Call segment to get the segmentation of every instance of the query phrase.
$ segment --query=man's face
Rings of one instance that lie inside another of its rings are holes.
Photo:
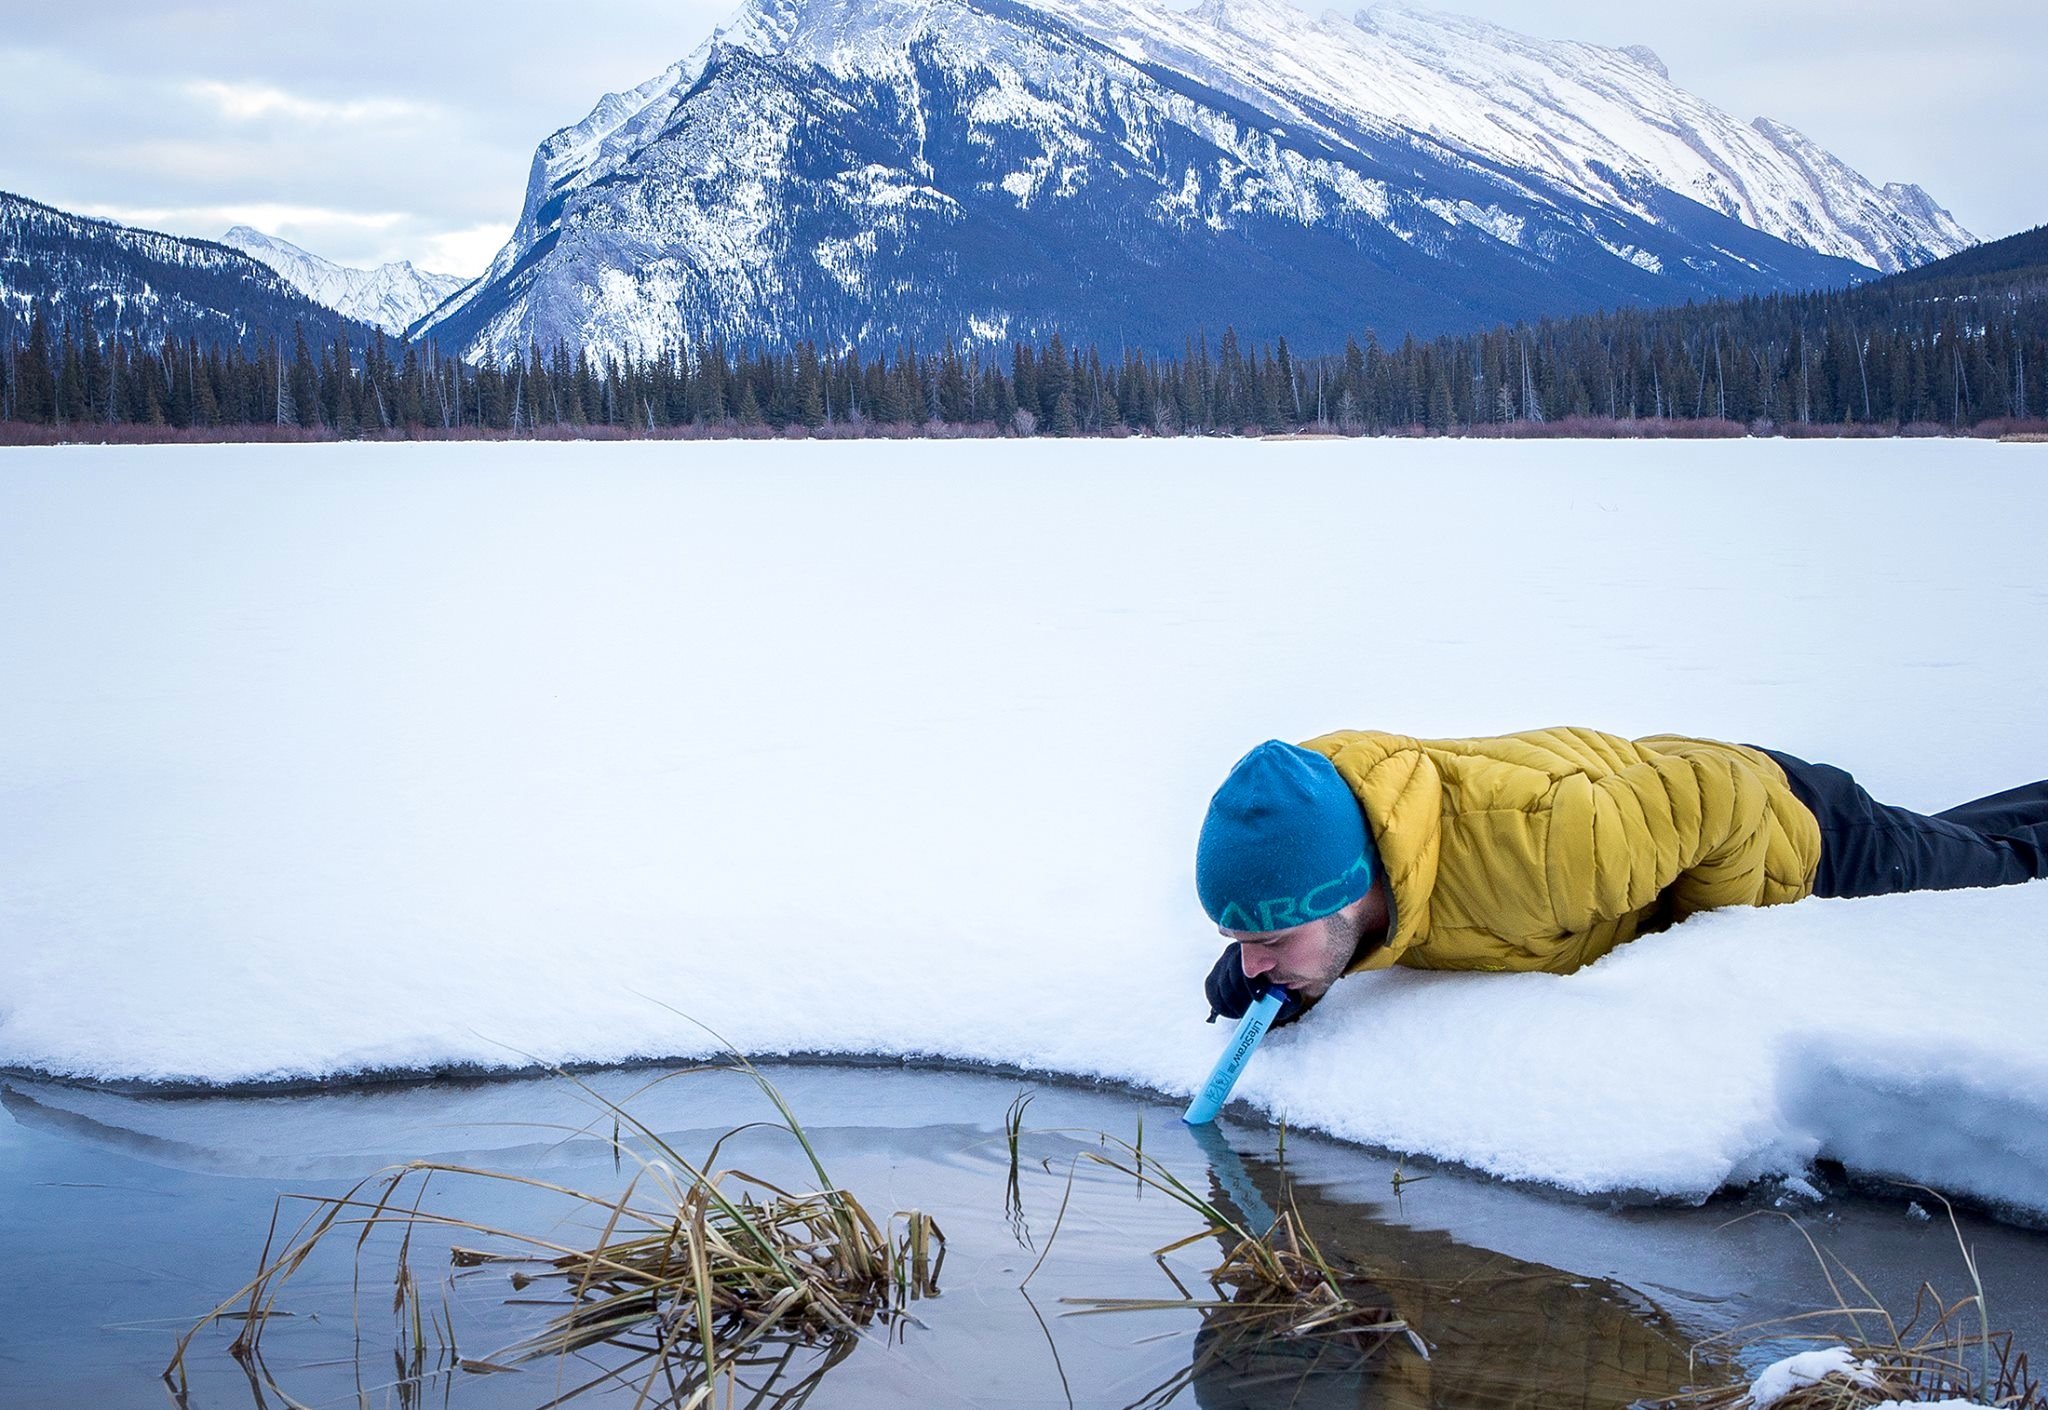
[[[1361,917],[1370,895],[1327,916],[1296,926],[1276,931],[1254,932],[1218,928],[1221,934],[1239,943],[1243,970],[1253,981],[1263,977],[1297,997],[1318,998],[1341,976],[1354,957],[1360,936]]]

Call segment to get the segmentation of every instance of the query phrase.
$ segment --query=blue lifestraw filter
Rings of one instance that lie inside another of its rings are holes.
[[[1286,991],[1270,986],[1245,1012],[1225,1049],[1184,1115],[1184,1121],[1192,1125],[1205,1125],[1215,1120],[1251,1057],[1286,1001]]]

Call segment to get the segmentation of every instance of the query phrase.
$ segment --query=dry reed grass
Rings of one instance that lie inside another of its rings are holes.
[[[692,1162],[619,1103],[610,1102],[576,1077],[559,1072],[600,1109],[597,1121],[569,1133],[581,1137],[609,1119],[615,1159],[632,1158],[638,1169],[621,1193],[607,1196],[510,1173],[429,1161],[409,1162],[368,1177],[339,1197],[285,1196],[312,1205],[303,1223],[279,1246],[275,1215],[256,1277],[185,1333],[163,1375],[182,1406],[188,1386],[188,1357],[199,1331],[218,1320],[240,1321],[230,1350],[249,1374],[295,1405],[262,1365],[261,1340],[291,1280],[324,1244],[352,1230],[358,1283],[367,1240],[380,1228],[400,1231],[391,1305],[398,1324],[402,1382],[453,1371],[496,1373],[542,1357],[568,1358],[604,1346],[628,1357],[546,1403],[556,1405],[604,1384],[634,1387],[634,1402],[691,1410],[713,1403],[722,1379],[729,1399],[748,1368],[771,1367],[767,1385],[744,1387],[753,1405],[794,1405],[857,1344],[865,1327],[898,1319],[911,1301],[937,1294],[945,1237],[929,1215],[901,1210],[879,1224],[853,1195],[834,1184],[781,1092],[737,1053],[726,1063],[669,1074],[655,1082],[710,1071],[743,1072],[770,1099],[779,1119],[740,1126],[720,1137],[702,1162]],[[412,1237],[424,1229],[495,1241],[494,1247],[454,1246],[449,1257],[457,1271],[508,1264],[514,1300],[555,1309],[545,1326],[511,1345],[482,1357],[460,1356],[448,1299],[430,1308],[411,1265]],[[559,1197],[602,1230],[589,1248],[422,1208],[429,1185],[438,1176],[468,1178]],[[725,1143],[738,1133],[763,1126],[788,1131],[816,1176],[816,1189],[795,1192],[720,1162]],[[795,1384],[771,1389],[798,1347],[815,1349],[818,1363]]]
[[[1949,1302],[1930,1283],[1921,1284],[1910,1316],[1899,1322],[1846,1263],[1824,1251],[1800,1228],[1828,1282],[1835,1307],[1734,1330],[1714,1342],[1815,1350],[1840,1347],[1856,1365],[1854,1376],[1831,1374],[1773,1400],[1774,1410],[1862,1410],[1891,1403],[1963,1401],[2012,1410],[2048,1410],[2048,1398],[2031,1374],[2025,1353],[2014,1350],[2010,1333],[1992,1330],[1988,1302],[1971,1248],[1966,1244],[1952,1207],[1936,1191],[1913,1186],[1945,1207],[1973,1292]],[[1659,1403],[1651,1410],[1744,1410],[1752,1404],[1749,1384],[1700,1389]]]

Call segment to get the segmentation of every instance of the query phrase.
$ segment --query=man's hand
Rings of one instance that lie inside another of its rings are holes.
[[[1205,993],[1212,1009],[1211,1020],[1220,1015],[1234,1019],[1242,1017],[1247,1008],[1267,990],[1266,981],[1250,979],[1244,972],[1239,944],[1233,943],[1226,947],[1205,981]],[[1274,1022],[1275,1028],[1291,1022],[1307,1010],[1308,1005],[1289,992]]]

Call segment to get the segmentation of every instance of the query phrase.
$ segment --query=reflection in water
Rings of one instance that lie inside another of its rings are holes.
[[[1419,1333],[1427,1352],[1402,1339],[1275,1338],[1223,1307],[1207,1312],[1185,1375],[1158,1388],[1149,1403],[1159,1406],[1190,1382],[1202,1410],[1252,1410],[1282,1404],[1297,1407],[1511,1407],[1522,1410],[1603,1410],[1674,1393],[1709,1368],[1694,1364],[1692,1346],[1665,1314],[1621,1287],[1456,1243],[1446,1234],[1381,1222],[1354,1204],[1331,1202],[1315,1188],[1294,1184],[1279,1164],[1233,1151],[1212,1129],[1203,1144],[1211,1160],[1211,1199],[1255,1231],[1270,1225],[1275,1207],[1293,1210],[1315,1239],[1352,1299],[1377,1305]]]

